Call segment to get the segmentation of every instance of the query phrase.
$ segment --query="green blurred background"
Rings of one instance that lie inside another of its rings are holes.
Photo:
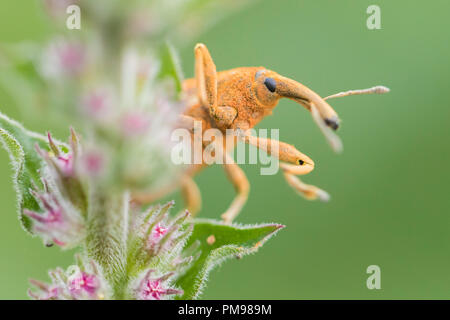
[[[260,176],[258,166],[244,166],[252,187],[248,203],[237,220],[242,223],[275,222],[283,223],[288,227],[263,247],[258,254],[225,264],[213,272],[203,298],[292,299],[383,299],[450,299],[450,217],[449,213],[450,113],[449,85],[450,81],[450,1],[421,1],[354,0],[288,1],[263,0],[225,19],[196,40],[207,44],[219,70],[242,66],[264,66],[303,83],[322,95],[380,84],[389,86],[392,92],[383,96],[360,96],[338,99],[331,102],[344,121],[339,133],[343,140],[345,152],[341,155],[333,154],[307,112],[292,101],[282,101],[272,116],[264,120],[258,128],[280,128],[280,140],[293,144],[316,161],[316,170],[303,180],[321,187],[333,196],[329,203],[308,202],[296,195],[284,181],[282,175]],[[61,252],[57,247],[45,248],[40,240],[31,238],[21,230],[15,212],[15,195],[10,181],[11,173],[6,152],[0,151],[0,199],[2,215],[0,221],[0,299],[26,299],[27,278],[46,279],[47,269],[72,263],[72,252]],[[33,0],[5,0],[0,2],[0,42],[44,39],[51,28]],[[220,167],[206,169],[197,178],[204,200],[203,217],[219,217],[233,198],[234,191]],[[377,3],[381,8],[382,30],[366,29],[366,7]],[[368,290],[366,268],[373,263],[381,268],[381,290]],[[180,51],[186,77],[193,75],[193,41]],[[20,120],[21,116],[10,97],[0,90],[0,110]],[[30,129],[43,131],[48,128],[34,126]]]

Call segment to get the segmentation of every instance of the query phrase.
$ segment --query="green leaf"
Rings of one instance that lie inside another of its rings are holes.
[[[39,205],[29,191],[34,186],[40,186],[42,185],[38,171],[42,166],[42,160],[37,154],[35,150],[35,144],[37,144],[43,149],[48,149],[47,141],[45,137],[36,133],[31,132],[27,130],[19,123],[0,113],[0,140],[4,148],[9,154],[13,169],[13,181],[17,195],[18,209],[18,214],[23,228],[27,231],[31,233],[31,222],[29,218],[23,214],[23,209],[35,211],[40,211]]]
[[[241,258],[246,255],[256,252],[262,245],[266,241],[285,226],[277,224],[243,225],[228,225],[212,220],[198,219],[194,221],[194,230],[186,246],[186,248],[198,241],[200,247],[201,253],[198,259],[194,262],[186,273],[178,279],[177,285],[184,290],[184,295],[179,299],[195,299],[199,297],[207,279],[209,273],[212,269],[228,259],[233,258]],[[216,241],[208,243],[213,237]]]
[[[162,47],[160,51],[161,66],[159,71],[158,78],[162,79],[166,78],[170,78],[174,81],[175,85],[176,92],[179,94],[181,92],[182,88],[183,77],[178,56],[174,48],[170,44],[166,42]]]

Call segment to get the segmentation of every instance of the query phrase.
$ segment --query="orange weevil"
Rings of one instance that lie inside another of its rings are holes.
[[[293,146],[285,143],[252,136],[249,131],[266,116],[270,114],[281,98],[288,98],[298,103],[311,112],[313,118],[335,151],[340,151],[341,145],[339,138],[332,132],[339,128],[339,119],[336,113],[326,100],[332,98],[358,94],[379,93],[389,92],[388,88],[381,86],[366,89],[343,92],[323,98],[304,85],[262,67],[244,67],[218,72],[208,50],[204,44],[196,44],[195,49],[195,78],[185,80],[183,84],[183,93],[187,101],[191,101],[180,118],[182,126],[194,132],[194,121],[201,121],[203,130],[215,128],[226,134],[226,129],[234,129],[241,140],[248,144],[261,148],[270,153],[266,146],[276,142],[279,151],[271,155],[278,158],[285,178],[289,185],[306,198],[312,200],[317,199],[325,201],[330,197],[326,192],[314,186],[303,183],[297,176],[307,174],[314,169],[314,161],[299,151]],[[223,147],[224,167],[226,174],[236,189],[237,195],[227,210],[221,217],[227,223],[231,223],[241,210],[247,200],[249,189],[249,183],[243,171],[227,153],[227,148]],[[193,215],[200,210],[201,202],[200,191],[191,177],[208,164],[203,163],[190,165],[176,186],[180,186],[187,208]],[[159,198],[172,190],[173,186],[156,194],[134,194],[134,200],[141,203],[151,202]],[[203,142],[203,149],[208,144]]]

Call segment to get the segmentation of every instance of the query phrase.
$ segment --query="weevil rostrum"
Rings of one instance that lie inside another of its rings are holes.
[[[333,132],[339,128],[339,119],[336,113],[326,100],[333,98],[359,94],[384,93],[390,91],[385,86],[378,86],[367,89],[346,91],[323,98],[303,84],[280,75],[263,67],[244,67],[218,72],[209,52],[205,44],[196,44],[195,49],[195,78],[187,79],[183,82],[183,93],[190,103],[180,117],[181,126],[193,132],[195,121],[201,121],[203,131],[214,127],[224,133],[229,129],[234,129],[237,133],[236,138],[258,148],[262,148],[280,161],[280,167],[287,182],[293,189],[309,200],[328,200],[328,193],[314,186],[303,183],[297,176],[304,175],[315,169],[313,160],[289,144],[253,136],[248,132],[266,116],[271,114],[281,98],[288,98],[300,104],[308,110],[334,150],[339,152],[342,147],[339,139]],[[132,199],[139,203],[149,203],[167,194],[177,187],[181,188],[186,207],[193,215],[200,210],[201,204],[200,192],[192,177],[209,164],[201,163],[190,165],[176,185],[156,193],[135,194]],[[241,210],[247,201],[250,185],[243,171],[227,152],[228,144],[222,147],[224,160],[223,167],[237,194],[227,210],[221,216],[225,223],[231,223]],[[272,154],[269,146],[274,142],[277,146],[278,152]],[[202,144],[204,150],[210,142]]]

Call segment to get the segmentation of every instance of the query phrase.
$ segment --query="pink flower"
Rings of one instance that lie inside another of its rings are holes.
[[[114,99],[112,93],[106,88],[96,88],[86,94],[82,100],[81,107],[82,105],[83,110],[88,116],[92,116],[98,120],[104,120],[104,118],[108,116],[108,112],[110,112],[112,108],[113,101]]]
[[[167,233],[168,229],[168,228],[163,227],[159,222],[155,227],[152,232],[153,238],[155,240],[159,240],[163,235]]]
[[[47,211],[45,214],[39,214],[35,212],[25,209],[24,212],[27,215],[31,218],[35,220],[44,224],[54,224],[61,223],[62,221],[61,216],[61,211],[58,209]]]
[[[84,51],[81,45],[74,43],[65,43],[60,46],[57,50],[60,65],[63,71],[69,74],[78,74],[81,70],[83,66],[84,60]]]
[[[68,287],[70,292],[75,295],[81,294],[85,292],[90,295],[94,295],[98,288],[98,281],[95,275],[91,275],[81,271],[75,274],[71,277],[69,279]]]
[[[69,246],[81,236],[82,226],[78,220],[78,217],[70,215],[60,201],[48,188],[47,180],[43,180],[44,184],[44,192],[41,193],[31,189],[30,192],[37,201],[43,211],[42,213],[24,209],[22,213],[32,219],[33,225],[33,230],[42,237],[46,246],[50,246],[53,244],[63,247]]]
[[[29,295],[34,299],[39,300],[55,300],[59,298],[60,294],[60,289],[57,287],[51,287],[53,288],[49,288],[41,293],[40,295],[36,294],[31,291],[28,291]]]
[[[147,243],[147,249],[153,254],[158,254],[156,253],[163,249],[160,244],[162,238],[169,232],[169,228],[164,227],[161,223],[157,223],[157,225],[152,229],[151,234],[148,238]]]
[[[125,114],[122,120],[122,129],[125,136],[133,136],[140,135],[144,133],[148,130],[150,123],[148,116],[143,113],[136,112],[132,113]]]
[[[39,223],[40,223],[49,227],[54,227],[59,224],[63,223],[62,208],[58,204],[57,199],[48,194],[39,194],[36,192],[32,192],[34,197],[40,200],[45,210],[46,210],[44,214],[40,214],[26,209],[24,209],[24,214],[28,216]]]
[[[47,135],[48,139],[49,145],[57,160],[56,162],[58,166],[63,173],[64,175],[69,176],[73,175],[74,171],[74,166],[73,162],[74,162],[72,153],[62,153],[59,148],[55,143],[49,131]],[[44,152],[43,152],[39,148],[38,153],[44,155],[44,159],[46,157]]]
[[[147,222],[144,228],[144,231],[147,236],[146,241],[147,248],[148,254],[153,255],[151,256],[157,255],[161,252],[168,250],[173,244],[177,242],[177,238],[184,232],[190,232],[185,230],[180,232],[180,227],[185,219],[189,216],[189,212],[187,211],[183,214],[181,214],[171,222],[166,220],[168,220],[166,213],[164,213],[154,221]],[[173,202],[168,202],[164,207],[169,207],[173,206]]]
[[[49,288],[47,297],[46,298],[47,300],[52,299],[56,299],[58,297],[60,289],[57,287],[51,287],[53,288]]]
[[[48,272],[52,282],[49,284],[33,279],[29,279],[33,288],[28,290],[29,297],[39,300],[61,300],[100,299],[104,299],[106,294],[108,294],[108,285],[102,275],[99,271],[95,262],[91,260],[90,263],[85,263],[86,261],[79,261],[80,257],[78,255],[77,259],[83,266],[82,270],[78,265],[72,265],[65,272],[62,268],[57,268]]]
[[[166,293],[166,290],[161,287],[161,282],[158,280],[147,280],[146,285],[143,290],[142,294],[146,299],[147,300],[152,299],[156,300],[160,300],[161,296],[162,295]]]
[[[66,243],[61,241],[56,238],[52,238],[53,243],[54,243],[59,246],[62,247],[66,245]]]
[[[165,295],[178,295],[183,294],[183,291],[171,288],[165,288],[162,283],[174,274],[173,273],[169,273],[156,279],[150,279],[150,274],[155,270],[149,270],[144,278],[141,282],[138,291],[138,298],[142,300],[159,300]]]
[[[32,279],[30,279],[30,283],[37,287],[38,291],[37,293],[34,292],[30,290],[28,292],[29,296],[37,300],[54,300],[59,298],[61,293],[61,288],[58,287],[53,285],[50,286],[46,284],[36,280]]]
[[[56,39],[49,45],[42,58],[41,67],[41,71],[45,77],[57,80],[61,80],[62,77],[68,77],[70,78],[79,76],[85,69],[87,60],[85,49],[81,43],[69,41],[64,39]]]
[[[73,168],[74,170],[73,162],[73,158],[72,154],[62,154],[56,159],[58,159],[58,163],[61,169],[65,175],[70,176],[73,174]]]
[[[87,175],[92,176],[98,176],[103,170],[105,166],[105,157],[101,152],[94,150],[90,150],[85,153],[82,157],[82,168]]]

